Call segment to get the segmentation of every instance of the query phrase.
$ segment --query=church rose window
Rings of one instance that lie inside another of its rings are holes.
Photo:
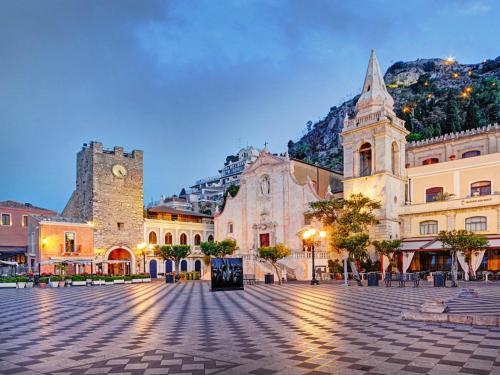
[[[372,154],[371,145],[368,143],[364,143],[361,147],[359,152],[360,156],[360,177],[367,176],[371,175],[372,171]]]
[[[426,190],[426,202],[432,202],[436,201],[437,197],[441,194],[443,194],[443,187],[433,187]]]
[[[471,185],[471,196],[491,195],[491,181],[480,181],[472,184]]]

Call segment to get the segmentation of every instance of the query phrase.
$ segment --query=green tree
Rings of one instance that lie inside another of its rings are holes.
[[[290,255],[291,253],[290,249],[283,244],[279,243],[274,246],[266,247],[262,247],[258,249],[258,256],[268,262],[275,270],[278,277],[278,281],[281,286],[281,274],[280,270],[278,266],[278,261]]]
[[[442,131],[444,133],[451,133],[456,132],[461,130],[461,125],[462,121],[461,117],[459,104],[457,98],[457,94],[453,90],[449,90],[447,98],[447,105],[445,111],[446,118]]]
[[[219,242],[201,242],[200,246],[202,253],[207,256],[220,257],[224,257],[228,255],[232,255],[237,248],[237,244],[235,240],[230,239],[226,239]]]
[[[180,270],[179,269],[179,265],[181,260],[189,256],[190,252],[190,245],[164,245],[159,249],[162,258],[166,260],[170,260],[174,262],[176,271]],[[177,275],[178,277],[178,271]]]
[[[392,270],[398,270],[398,272],[403,271],[398,269],[397,261],[397,257],[394,255],[400,250],[401,244],[401,240],[383,240],[381,241],[372,241],[372,244],[379,255],[387,256],[389,260],[390,264]]]
[[[457,253],[461,251],[464,255],[467,262],[468,258],[469,270],[469,274],[474,277],[475,273],[472,267],[470,260],[473,252],[483,250],[488,246],[488,241],[485,237],[479,236],[466,230],[454,230],[450,231],[441,231],[438,236],[438,240],[442,242],[443,248],[448,250],[452,258],[452,286],[458,287],[457,278],[458,262]]]
[[[464,130],[474,129],[479,127],[482,126],[483,121],[481,115],[479,106],[472,100],[470,100],[470,102],[467,108],[466,113],[464,126]]]
[[[353,194],[348,198],[342,199],[334,198],[330,200],[325,200],[309,203],[310,211],[306,213],[306,217],[313,218],[322,222],[324,226],[331,228],[332,236],[332,244],[335,249],[340,252],[346,251],[355,280],[362,286],[357,268],[357,264],[367,257],[367,248],[369,244],[368,227],[378,222],[374,214],[375,210],[381,208],[380,203],[362,194]]]

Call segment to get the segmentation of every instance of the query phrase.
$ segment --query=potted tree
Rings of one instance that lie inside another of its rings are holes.
[[[81,275],[74,275],[72,276],[71,277],[71,281],[73,286],[86,286],[86,277]]]
[[[4,278],[0,278],[0,288],[16,288],[17,286],[17,278],[15,277],[2,277]]]
[[[266,261],[274,268],[277,275],[279,284],[281,285],[281,279],[282,279],[280,270],[278,266],[278,261],[290,255],[291,253],[290,249],[284,245],[280,243],[276,244],[276,246],[262,247],[258,249],[258,256],[262,259]]]
[[[26,276],[17,276],[16,281],[17,279],[17,288],[25,288],[26,286],[27,280],[28,282],[28,277]]]

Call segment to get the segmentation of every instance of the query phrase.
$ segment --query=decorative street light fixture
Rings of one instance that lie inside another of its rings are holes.
[[[313,285],[319,285],[319,280],[316,279],[315,260],[315,241],[316,229],[312,228],[313,229],[306,230],[303,234],[302,236],[304,240],[307,250],[312,252],[312,278],[310,284]],[[320,238],[323,239],[326,237],[326,231],[321,231],[319,232]]]

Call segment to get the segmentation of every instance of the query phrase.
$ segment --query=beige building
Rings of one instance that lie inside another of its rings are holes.
[[[393,111],[393,100],[386,89],[376,56],[372,51],[361,95],[356,106],[356,114],[353,119],[345,118],[342,135],[344,150],[344,197],[358,192],[381,201],[383,207],[376,213],[381,223],[371,229],[371,239],[403,239],[402,252],[399,261],[403,271],[431,271],[449,269],[451,260],[436,237],[440,230],[464,229],[488,236],[490,248],[485,252],[478,252],[472,256],[472,264],[475,270],[487,270],[495,272],[499,270],[500,228],[500,197],[497,177],[500,173],[500,127],[496,125],[407,144],[405,138],[408,133],[402,120],[396,117]],[[466,274],[468,268],[463,256],[459,256],[460,263]],[[384,259],[384,265],[388,265],[388,260]]]
[[[200,246],[201,242],[210,241],[214,241],[214,224],[213,217],[193,211],[181,210],[166,206],[158,206],[147,209],[147,217],[144,221],[144,242],[150,246],[179,245],[177,244],[189,245],[191,249],[191,254],[179,264],[181,272],[188,271],[199,271],[202,278],[207,278],[210,272],[209,267],[204,261]],[[175,271],[175,265],[171,261],[160,258],[151,251],[146,254],[146,271],[151,273],[152,277]]]

